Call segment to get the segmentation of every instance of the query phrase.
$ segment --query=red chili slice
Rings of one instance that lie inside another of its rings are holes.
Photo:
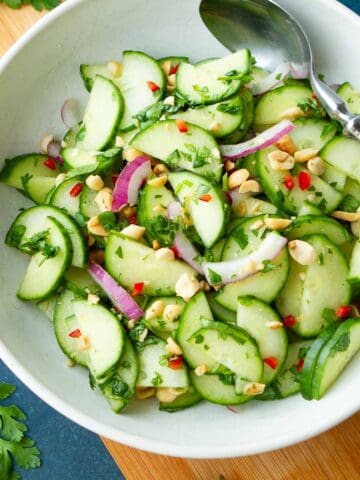
[[[179,254],[178,250],[175,246],[171,246],[170,248],[173,252],[176,258],[179,258]]]
[[[168,367],[174,370],[176,370],[182,368],[183,361],[183,357],[182,355],[178,355],[180,356],[172,357],[169,359],[168,360]]]
[[[302,371],[304,364],[304,360],[303,358],[299,360],[296,368],[299,373]]]
[[[336,314],[338,318],[342,319],[346,319],[350,317],[352,313],[352,306],[341,306],[336,310]]]
[[[69,193],[71,197],[77,197],[81,192],[83,188],[83,183],[79,182],[80,183],[75,184],[72,189],[71,189]]]
[[[144,282],[139,282],[134,284],[132,295],[135,296],[141,295],[143,291],[144,287]]]
[[[136,224],[137,222],[137,218],[134,214],[133,216],[131,216],[128,220],[130,224]]]
[[[277,367],[278,363],[278,359],[275,357],[270,356],[270,357],[265,358],[263,359],[264,363],[270,367],[271,369],[275,370]]]
[[[304,191],[309,189],[312,183],[312,179],[310,174],[307,172],[303,171],[299,173],[298,180],[300,189]]]
[[[209,194],[205,194],[203,195],[202,195],[198,198],[202,201],[206,202],[210,202],[212,200],[212,196]]]
[[[188,127],[185,121],[181,119],[177,119],[176,122],[177,127],[180,133],[187,133],[188,131]]]
[[[158,91],[159,89],[160,91],[160,86],[155,83],[156,82],[150,81],[145,82],[147,83],[149,89],[154,93]]]
[[[295,187],[295,183],[294,180],[290,174],[289,174],[285,176],[283,180],[284,186],[290,191]]]
[[[176,74],[178,70],[179,66],[179,64],[175,64],[177,65],[172,66],[169,72],[169,75]]]
[[[79,338],[81,336],[81,332],[80,329],[75,329],[75,330],[71,332],[68,336],[72,338]]]
[[[44,165],[48,168],[52,170],[56,170],[56,163],[54,159],[52,158],[48,158],[44,163]]]
[[[288,315],[290,316],[284,317],[282,321],[285,328],[289,328],[293,327],[296,323],[296,318],[292,315]]]

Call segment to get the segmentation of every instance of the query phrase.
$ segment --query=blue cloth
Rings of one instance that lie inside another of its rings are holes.
[[[42,466],[38,469],[27,471],[20,470],[23,480],[124,480],[124,478],[110,455],[98,436],[77,425],[64,417],[48,406],[23,385],[7,368],[4,364],[0,361],[0,381],[16,385],[17,390],[5,403],[10,404],[15,404],[25,412],[28,417],[27,424],[29,428],[28,434],[36,443],[41,452]]]
[[[341,2],[349,8],[356,12],[356,13],[360,15],[360,0],[340,0]]]

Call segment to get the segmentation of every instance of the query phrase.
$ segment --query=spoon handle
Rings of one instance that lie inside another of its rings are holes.
[[[314,90],[319,99],[324,106],[328,114],[333,118],[339,121],[344,127],[344,134],[355,137],[356,139],[360,141],[360,115],[354,115],[350,113],[343,99],[326,84],[315,76],[314,72],[311,72],[311,83]]]

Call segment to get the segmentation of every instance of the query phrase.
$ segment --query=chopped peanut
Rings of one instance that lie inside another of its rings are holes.
[[[154,302],[146,309],[145,318],[147,320],[149,320],[162,316],[164,309],[165,305],[164,304],[161,300],[158,300]]]
[[[172,337],[168,337],[167,339],[167,343],[166,348],[168,352],[174,355],[182,355],[182,351],[179,345],[176,343]]]
[[[204,364],[195,368],[194,372],[196,376],[203,376],[207,371],[207,366]]]
[[[213,133],[216,133],[220,132],[220,126],[218,122],[215,121],[213,122],[209,125],[208,130]]]
[[[152,248],[155,250],[159,250],[161,247],[161,245],[159,241],[157,240],[153,240],[152,244]]]
[[[175,104],[175,98],[172,94],[171,96],[166,97],[163,102],[166,105],[174,106]]]
[[[160,204],[158,204],[154,206],[152,210],[153,212],[159,215],[165,215],[167,211],[167,209],[163,206]]]
[[[175,256],[174,252],[170,248],[164,247],[165,248],[161,248],[155,251],[155,256],[158,261],[173,261],[175,260]]]
[[[354,236],[358,238],[360,238],[360,220],[358,220],[351,223],[351,230]]]
[[[286,152],[285,152],[278,150],[279,151],[274,151],[269,154],[268,157],[270,161],[270,165],[273,170],[283,171],[290,170],[294,167],[295,161],[294,157]]]
[[[283,327],[283,326],[282,322],[278,321],[268,321],[264,323],[267,328],[274,329],[278,329]]]
[[[250,230],[257,230],[261,228],[264,224],[263,220],[258,220],[256,221],[250,226]]]
[[[265,218],[264,222],[267,227],[273,230],[282,230],[288,227],[292,222],[292,221],[288,219],[278,218]]]
[[[145,227],[134,224],[130,224],[121,231],[121,233],[125,235],[138,241],[141,240],[145,232]]]
[[[273,161],[280,162],[280,163],[284,162],[288,159],[289,155],[287,152],[279,150],[274,150],[268,154],[268,159],[271,161],[269,162]]]
[[[155,165],[153,170],[155,174],[159,176],[165,174],[169,172],[169,169],[163,164],[159,163]]]
[[[90,339],[89,337],[85,335],[81,335],[78,339],[78,344],[77,342],[78,348],[79,350],[84,351],[88,350],[90,348],[91,344]]]
[[[319,176],[323,174],[325,172],[326,166],[325,162],[319,157],[314,157],[308,161],[307,166],[308,169],[311,174]]]
[[[170,322],[174,322],[179,317],[183,310],[183,305],[175,304],[170,304],[165,306],[163,313],[163,317],[165,321]]]
[[[88,295],[87,302],[94,305],[99,303],[100,302],[100,298],[99,296],[95,294],[89,293]]]
[[[169,75],[171,68],[171,62],[172,61],[168,60],[164,62],[163,62],[161,66],[162,69],[166,77]]]
[[[95,198],[95,202],[99,208],[100,212],[111,211],[113,200],[113,196],[111,191],[108,191],[111,189],[106,188],[102,188],[98,193]]]
[[[240,185],[239,190],[240,193],[260,193],[262,190],[261,185],[255,180],[247,180]]]
[[[302,265],[311,265],[315,263],[317,259],[317,255],[315,249],[308,243],[304,241],[300,240],[293,240],[288,243],[288,249],[291,257],[298,263]]]
[[[237,207],[237,209],[236,209],[239,216],[245,216],[247,212],[247,207],[245,202],[240,202]]]
[[[157,388],[156,392],[156,396],[157,398],[160,402],[169,403],[173,401],[180,395],[184,393],[184,389],[168,388]]]
[[[197,279],[193,274],[189,273],[185,273],[180,276],[175,285],[176,296],[177,295],[187,301],[190,299],[199,291],[200,287],[199,281]]]
[[[261,383],[253,382],[245,385],[244,390],[244,394],[246,395],[253,396],[261,394],[264,392],[266,385]]]
[[[176,86],[176,75],[174,74],[172,74],[168,76],[168,84],[171,88],[172,87]]]
[[[296,162],[301,163],[307,162],[309,160],[316,157],[318,154],[318,150],[313,148],[308,148],[300,150],[299,150],[295,152],[294,157]]]
[[[143,152],[131,147],[127,148],[123,151],[123,157],[126,161],[130,163],[138,157],[144,154],[143,153]]]
[[[97,191],[101,191],[104,187],[104,183],[102,179],[99,175],[91,175],[86,178],[86,185],[92,190]]]
[[[99,222],[98,216],[95,216],[90,219],[87,223],[88,232],[96,236],[101,236],[105,237],[108,236],[108,233]]]
[[[279,141],[275,143],[275,144],[279,149],[292,155],[295,153],[296,149],[295,145],[289,135],[284,135]]]
[[[350,222],[355,222],[359,220],[360,218],[360,212],[353,212],[339,211],[335,211],[330,215],[334,218],[345,221]]]
[[[135,393],[136,391],[136,397],[141,400],[150,399],[148,398],[154,397],[156,392],[155,388],[149,387],[136,387]]]
[[[228,159],[229,160],[226,160],[224,165],[225,169],[226,172],[230,172],[230,171],[234,170],[235,166],[235,163],[232,161]]]
[[[230,174],[229,178],[228,179],[228,185],[229,189],[232,189],[241,185],[248,179],[250,175],[248,170],[244,168],[242,169],[236,170]]]
[[[291,121],[303,116],[304,116],[304,114],[303,110],[299,107],[292,107],[282,112],[279,116],[280,120],[289,120]]]
[[[167,175],[161,175],[161,176],[148,180],[148,184],[155,188],[160,188],[164,186],[167,182],[168,178],[167,179]]]
[[[131,319],[127,322],[126,326],[128,330],[132,330],[135,326],[137,322],[137,320],[135,319]]]

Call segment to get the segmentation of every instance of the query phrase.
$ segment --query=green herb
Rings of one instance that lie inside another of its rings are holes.
[[[263,263],[264,267],[261,271],[263,273],[267,273],[271,271],[272,271],[277,268],[277,266],[273,264],[272,264],[270,260],[265,260],[261,263]]]
[[[50,233],[50,229],[44,231],[36,233],[26,242],[23,245],[24,248],[28,248],[32,253],[36,253],[40,252],[44,256],[44,260],[46,259],[53,258],[57,255],[60,249],[58,246],[54,246],[47,243],[47,239]]]
[[[195,337],[195,344],[199,344],[203,342],[204,340],[204,339],[203,335],[199,334],[198,333]]]
[[[331,137],[337,133],[342,133],[343,128],[339,121],[334,120],[330,120],[324,127],[321,133],[320,137],[323,141],[323,139],[327,139],[327,137]]]
[[[325,198],[322,198],[322,199],[317,205],[318,208],[322,210],[326,210],[327,202]]]
[[[216,272],[209,268],[208,271],[208,273],[210,281],[211,284],[214,285],[218,284],[222,282],[222,277]]]
[[[90,372],[89,375],[89,385],[91,389],[92,390],[96,390],[97,386],[97,383],[95,378]],[[70,316],[69,318],[71,318]]]
[[[7,245],[17,248],[20,244],[23,236],[27,228],[23,225],[15,225],[15,226],[11,228],[7,237],[6,240]]]
[[[176,149],[167,157],[166,162],[169,166],[175,168],[177,167],[180,160],[180,154],[178,150]]]
[[[163,380],[160,374],[156,372],[155,371],[155,376],[152,378],[151,383],[154,387],[156,387],[160,385],[163,381]]]
[[[337,320],[337,316],[335,310],[327,308],[325,308],[322,312],[321,317],[325,320],[326,324],[328,324],[332,323]]]
[[[211,100],[211,96],[209,94],[209,89],[207,86],[201,87],[198,85],[196,84],[192,86],[192,87],[195,92],[198,93],[201,98],[202,102],[205,103],[210,100]]]
[[[235,375],[232,373],[220,373],[218,376],[219,380],[225,385],[235,385]]]
[[[310,347],[302,347],[299,349],[298,356],[298,360],[300,360],[304,359]]]
[[[240,304],[246,307],[249,306],[251,306],[253,304],[253,300],[252,298],[248,296],[244,296],[244,297],[239,296],[237,299]]]
[[[115,252],[116,254],[119,258],[123,258],[123,253],[122,248],[120,245]]]
[[[318,257],[319,259],[319,264],[322,265],[324,264],[324,256],[322,252],[321,251]]]
[[[351,194],[347,194],[343,199],[339,207],[339,209],[344,211],[351,212],[356,212],[357,210],[360,206],[360,201],[355,197]]]
[[[168,365],[168,359],[169,359],[171,354],[163,354],[165,355],[161,355],[159,361],[159,365],[164,367]]]
[[[242,228],[237,228],[232,234],[232,236],[238,244],[242,250],[245,249],[249,242],[248,241],[248,236]]]
[[[129,386],[121,377],[118,373],[115,373],[111,380],[111,386],[112,394],[115,396],[120,397],[126,400],[130,399],[132,396],[134,392],[133,391]]]
[[[318,76],[319,79],[324,82],[325,80],[325,75],[321,73],[319,73]]]
[[[280,80],[282,75],[283,74],[279,73],[275,76],[275,80]]]
[[[142,110],[133,116],[133,118],[139,121],[142,129],[160,120],[163,115],[176,113],[186,105],[186,101],[178,97],[175,97],[175,105],[166,104],[162,101],[159,101]]]
[[[297,105],[303,112],[312,116],[313,117],[317,118],[321,118],[325,116],[326,115],[326,111],[325,110],[316,99],[310,97],[305,99],[298,102]]]
[[[209,345],[205,344],[204,345],[203,347],[205,351],[208,351],[210,349]]]
[[[334,356],[338,353],[341,352],[345,352],[348,348],[350,344],[350,336],[349,332],[346,332],[338,339],[336,343],[332,348],[330,354],[330,356]]]
[[[230,114],[231,115],[235,115],[242,112],[243,111],[243,107],[236,99],[236,101],[228,103],[222,103],[217,106],[217,110],[221,112]]]
[[[207,193],[211,190],[211,187],[207,185],[201,184],[200,184],[197,189],[197,193],[199,197],[206,194]]]
[[[279,191],[276,192],[276,202],[281,205],[284,201],[284,199],[285,197],[283,192],[279,190]]]
[[[118,228],[117,219],[114,213],[109,211],[101,212],[98,216],[98,220],[100,224],[104,229],[107,232]]]
[[[61,2],[61,0],[0,0],[0,3],[3,3],[9,7],[14,9],[18,9],[24,5],[26,5],[31,4],[36,10],[40,11],[44,9],[46,10],[50,10],[58,6]]]
[[[27,185],[30,180],[30,179],[34,176],[27,173],[25,175],[21,176],[21,181],[23,189],[24,190],[26,191]]]
[[[126,360],[122,360],[124,361],[121,361],[120,365],[122,368],[129,369],[131,368],[131,362]]]
[[[27,418],[25,414],[16,406],[12,405],[8,406],[0,406],[0,478],[6,480],[18,480],[21,478],[19,474],[13,470],[15,462],[20,467],[24,469],[38,468],[41,464],[40,457],[40,452],[35,446],[34,441],[24,435],[27,430],[27,426],[23,423]],[[4,400],[10,397],[15,390],[15,386],[4,383],[0,383],[0,400]]]
[[[171,220],[167,217],[161,215],[157,215],[157,216],[150,218],[147,223],[146,226],[148,230],[153,236],[164,244],[168,246],[173,244],[173,242],[176,230],[176,224]]]
[[[78,223],[81,228],[84,228],[86,225],[86,221],[84,216],[78,212],[76,212],[73,216],[74,220]]]

